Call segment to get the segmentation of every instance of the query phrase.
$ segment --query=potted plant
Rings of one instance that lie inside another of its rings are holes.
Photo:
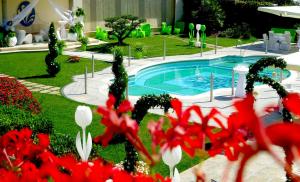
[[[64,40],[61,40],[57,42],[57,51],[59,55],[62,55],[62,53],[64,49],[66,46],[66,44]]]
[[[77,41],[77,32],[75,26],[70,26],[69,32],[68,35],[68,40],[71,41]]]
[[[143,57],[144,49],[143,45],[139,44],[135,46],[134,53],[134,58],[137,59],[141,59]]]
[[[7,35],[7,42],[9,47],[13,47],[16,46],[17,42],[16,33],[12,31],[10,31]]]
[[[74,26],[76,30],[77,35],[79,40],[84,36],[83,33],[83,24],[80,22],[75,23],[75,26]]]
[[[86,51],[87,46],[89,42],[88,38],[87,37],[83,37],[79,40],[81,43],[81,50]]]
[[[75,12],[76,17],[78,18],[79,22],[82,22],[83,24],[83,19],[85,15],[84,9],[82,8],[77,8]]]

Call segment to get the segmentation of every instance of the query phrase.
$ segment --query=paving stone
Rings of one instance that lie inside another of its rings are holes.
[[[42,90],[38,92],[42,93],[52,93],[50,91],[46,90]]]
[[[42,90],[39,88],[34,88],[29,91],[36,92],[40,92]]]

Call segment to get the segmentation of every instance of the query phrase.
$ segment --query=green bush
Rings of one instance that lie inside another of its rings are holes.
[[[77,32],[75,26],[70,26],[69,31],[69,33],[76,33]]]
[[[207,33],[209,34],[212,32],[218,31],[222,28],[224,24],[225,14],[221,6],[220,5],[218,0],[184,0],[184,21],[187,22],[191,22],[197,24],[199,23],[207,26]]]
[[[134,49],[134,58],[137,59],[141,59],[143,57],[144,51],[144,46],[141,44],[137,44]]]
[[[70,154],[71,153],[76,155],[77,157],[77,151],[75,145],[75,139],[66,134],[54,132],[54,133],[50,135],[50,140],[51,150],[55,155],[62,156],[66,154]]]
[[[19,130],[26,127],[32,129],[34,134],[40,133],[51,134],[53,130],[53,126],[52,121],[51,121],[46,117],[42,114],[35,115],[27,111],[21,110],[13,106],[10,106],[0,105],[0,135],[2,135],[11,130]]]
[[[61,41],[57,41],[57,47],[58,55],[62,55],[62,53],[65,47],[66,48],[67,47],[66,42],[63,40],[59,40]]]
[[[225,12],[226,16],[224,23],[224,29],[231,28],[235,25],[239,25],[243,23],[243,22],[248,24],[252,35],[258,37],[262,37],[262,33],[267,33],[272,27],[289,28],[293,28],[293,25],[297,23],[300,20],[295,19],[282,17],[262,12],[258,11],[258,7],[263,6],[272,6],[274,2],[260,1],[256,1],[250,0],[252,1],[220,1],[222,8]]]
[[[220,36],[223,37],[234,38],[249,39],[251,36],[251,30],[250,32],[249,24],[245,23],[240,24],[242,25],[235,25],[232,27],[226,29],[225,31],[221,32]]]
[[[47,67],[47,71],[50,76],[54,77],[60,70],[60,64],[56,61],[57,55],[58,57],[57,46],[57,39],[55,31],[54,23],[52,22],[50,26],[48,34],[49,36],[49,41],[48,46],[49,52],[46,57],[45,60]]]
[[[89,41],[88,37],[83,37],[79,40],[81,43],[81,49],[84,51],[86,51],[87,46],[89,42]]]

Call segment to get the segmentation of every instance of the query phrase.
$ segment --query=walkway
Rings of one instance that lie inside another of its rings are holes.
[[[61,95],[60,91],[60,87],[49,86],[41,84],[31,82],[24,80],[17,80],[25,86],[32,92],[36,92],[49,94],[54,95]],[[0,74],[0,77],[5,77],[14,78],[16,77],[8,76],[10,75]]]

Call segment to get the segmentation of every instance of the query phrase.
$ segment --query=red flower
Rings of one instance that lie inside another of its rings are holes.
[[[291,94],[287,94],[289,95],[283,99],[283,105],[291,112],[298,116],[300,116],[300,109],[299,105],[300,101],[300,94],[294,93],[289,93]]]

